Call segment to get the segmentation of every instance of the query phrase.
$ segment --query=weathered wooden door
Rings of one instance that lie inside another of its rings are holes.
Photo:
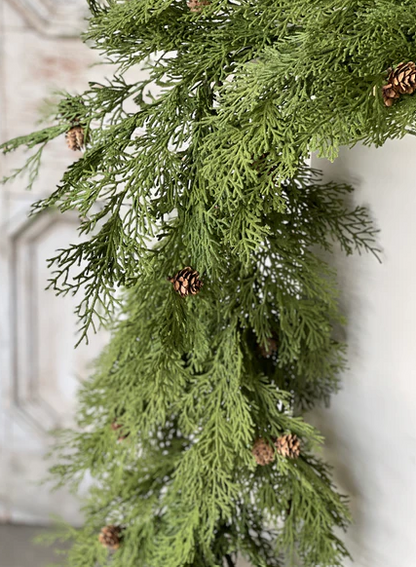
[[[43,458],[50,444],[49,429],[69,424],[73,413],[78,382],[86,374],[89,361],[97,354],[104,341],[104,336],[93,337],[90,346],[73,349],[76,338],[76,322],[73,312],[74,298],[56,298],[52,291],[45,291],[49,274],[45,261],[59,248],[77,239],[77,216],[48,214],[31,220],[27,218],[31,203],[52,191],[66,165],[80,156],[67,149],[63,136],[47,150],[43,173],[31,193],[26,191],[24,182],[20,179],[11,185],[0,186],[0,521],[29,522],[47,522],[51,513],[57,513],[74,522],[78,521],[78,503],[64,491],[51,494],[50,487],[36,485],[44,477],[48,466]],[[94,55],[76,38],[85,14],[86,0],[0,0],[0,141],[29,132],[35,128],[42,100],[58,87],[82,91],[90,80],[103,78],[103,67],[90,68]],[[0,177],[23,162],[24,154],[0,157]]]

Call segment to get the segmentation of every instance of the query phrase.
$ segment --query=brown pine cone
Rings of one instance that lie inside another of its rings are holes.
[[[401,62],[395,69],[391,69],[388,78],[388,84],[383,86],[383,96],[385,106],[390,106],[393,104],[394,100],[400,98],[400,95],[405,94],[413,94],[416,90],[416,66],[414,62],[411,61],[407,63]]]
[[[252,167],[257,170],[258,174],[257,173],[258,177],[265,173],[268,175],[272,174],[277,168],[277,165],[270,165],[270,152],[265,152],[257,158],[255,160],[253,155]]]
[[[121,429],[123,427],[122,424],[121,424],[116,421],[114,421],[113,423],[112,421],[111,427],[113,431],[117,431]],[[129,436],[128,432],[127,434],[123,434],[121,432],[118,436],[118,441],[122,441],[128,437]]]
[[[191,12],[197,13],[202,11],[204,7],[209,5],[210,3],[209,1],[205,0],[190,0],[186,3]]]
[[[121,527],[114,525],[109,525],[102,528],[98,538],[101,544],[106,547],[110,549],[115,550],[120,547],[122,530]]]
[[[383,86],[383,98],[385,106],[389,107],[393,105],[394,101],[395,100],[399,98],[400,98],[400,96],[394,89],[391,84],[390,84]]]
[[[281,456],[290,458],[294,459],[299,457],[300,453],[300,441],[298,437],[294,434],[289,434],[279,437],[275,442],[276,450]]]
[[[277,353],[277,343],[276,338],[272,337],[267,340],[266,345],[258,345],[258,350],[262,357],[266,358],[270,358],[273,354]]]
[[[204,283],[199,279],[199,273],[190,267],[185,267],[174,276],[168,279],[173,285],[176,292],[183,297],[185,297],[190,294],[195,296],[200,290]]]
[[[66,135],[67,144],[69,148],[74,151],[78,151],[81,150],[84,144],[84,131],[82,127],[78,125],[79,126],[74,126],[70,128]]]
[[[270,464],[274,460],[275,456],[275,452],[273,446],[268,443],[267,441],[262,438],[258,438],[255,442],[252,449],[252,453],[258,465],[263,466]]]

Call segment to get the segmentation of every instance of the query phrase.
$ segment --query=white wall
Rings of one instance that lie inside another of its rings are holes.
[[[354,524],[345,539],[358,567],[416,567],[416,139],[410,136],[400,141],[390,141],[381,149],[358,146],[351,150],[344,149],[333,164],[314,158],[313,166],[323,169],[329,179],[347,181],[357,187],[354,203],[368,205],[380,230],[379,241],[383,251],[381,265],[370,256],[337,257],[343,309],[349,320],[347,332],[349,369],[343,377],[343,391],[333,398],[330,410],[315,411],[312,418],[327,437],[325,457],[334,465],[339,486],[350,495]]]

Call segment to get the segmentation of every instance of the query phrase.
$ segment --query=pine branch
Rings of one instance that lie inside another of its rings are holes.
[[[56,446],[57,463],[51,472],[57,485],[77,488],[86,474],[95,478],[85,508],[85,528],[68,533],[74,543],[67,555],[68,567],[91,567],[110,563],[114,567],[218,567],[234,565],[238,553],[259,567],[278,567],[296,559],[306,567],[341,565],[348,553],[337,534],[350,521],[344,498],[334,488],[329,469],[311,454],[324,440],[298,413],[333,394],[345,365],[345,346],[338,335],[345,320],[339,308],[336,272],[326,259],[337,245],[345,254],[370,252],[378,257],[377,232],[365,207],[350,205],[351,186],[326,182],[304,164],[311,150],[334,160],[340,146],[361,142],[378,145],[413,130],[415,98],[404,96],[387,110],[381,91],[389,65],[411,57],[415,47],[412,25],[416,11],[409,3],[390,5],[378,2],[372,9],[357,0],[339,3],[292,1],[214,2],[193,13],[185,3],[167,0],[89,1],[92,17],[84,39],[118,69],[109,80],[93,83],[80,95],[61,92],[48,117],[54,126],[2,144],[5,154],[22,146],[35,151],[11,179],[28,169],[30,187],[36,179],[45,145],[76,124],[84,130],[85,152],[65,172],[55,192],[33,205],[34,216],[54,208],[63,214],[74,210],[80,219],[80,240],[59,251],[50,260],[50,286],[58,294],[79,296],[80,341],[101,324],[112,328],[112,338],[80,392],[77,431],[65,432]],[[288,432],[301,439],[301,457],[292,460],[275,452],[273,464],[257,466],[251,450],[258,436],[270,442]],[[169,279],[187,265],[198,272],[203,286],[196,295],[179,296]],[[108,523],[122,527],[121,547],[111,555],[98,541],[98,532]],[[141,64],[148,66],[145,79],[126,79],[125,72]]]

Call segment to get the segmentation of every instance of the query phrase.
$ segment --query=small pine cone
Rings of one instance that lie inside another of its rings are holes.
[[[394,101],[400,97],[399,93],[397,93],[390,83],[387,85],[383,86],[383,98],[385,106],[389,107],[393,105]]]
[[[396,91],[400,94],[413,94],[416,89],[416,66],[414,62],[411,61],[407,63],[401,63],[393,70],[390,73],[388,81]]]
[[[390,70],[388,80],[388,84],[383,86],[383,94],[384,104],[387,106],[391,106],[396,98],[397,99],[403,94],[413,94],[416,90],[416,66],[414,62],[411,61],[407,63],[402,62],[394,69]]]
[[[78,125],[79,126],[74,126],[66,133],[67,144],[69,148],[74,151],[78,151],[81,150],[84,144],[84,131],[82,127]]]
[[[255,442],[252,449],[252,453],[258,465],[264,466],[269,464],[274,461],[275,456],[275,452],[273,446],[268,443],[267,441],[262,438],[258,438]]]
[[[292,458],[298,458],[300,454],[300,441],[298,437],[294,434],[287,434],[289,435],[284,435],[278,438],[275,442],[276,449],[279,454],[284,457]]]
[[[266,358],[270,358],[273,354],[277,353],[277,343],[276,338],[272,337],[267,340],[266,345],[258,345],[258,350],[262,357]]]
[[[111,427],[113,431],[117,431],[121,429],[123,427],[122,424],[121,424],[116,421],[114,421],[113,423],[112,421]],[[126,434],[124,435],[120,433],[118,436],[118,441],[122,441],[127,438],[129,434]]]
[[[200,290],[204,283],[199,279],[199,273],[190,267],[186,267],[173,276],[172,278],[168,278],[173,285],[176,292],[183,297],[185,297],[190,294],[195,296]]]
[[[270,152],[267,152],[260,155],[255,161],[253,155],[252,167],[258,172],[257,175],[259,177],[265,173],[268,175],[272,174],[277,168],[277,165],[271,165],[271,161]]]
[[[190,0],[186,3],[191,12],[197,13],[202,11],[204,7],[209,5],[210,2],[206,0]]]
[[[101,544],[106,547],[110,549],[115,550],[120,547],[121,539],[121,535],[122,531],[120,527],[115,525],[109,525],[102,528],[98,538]]]

